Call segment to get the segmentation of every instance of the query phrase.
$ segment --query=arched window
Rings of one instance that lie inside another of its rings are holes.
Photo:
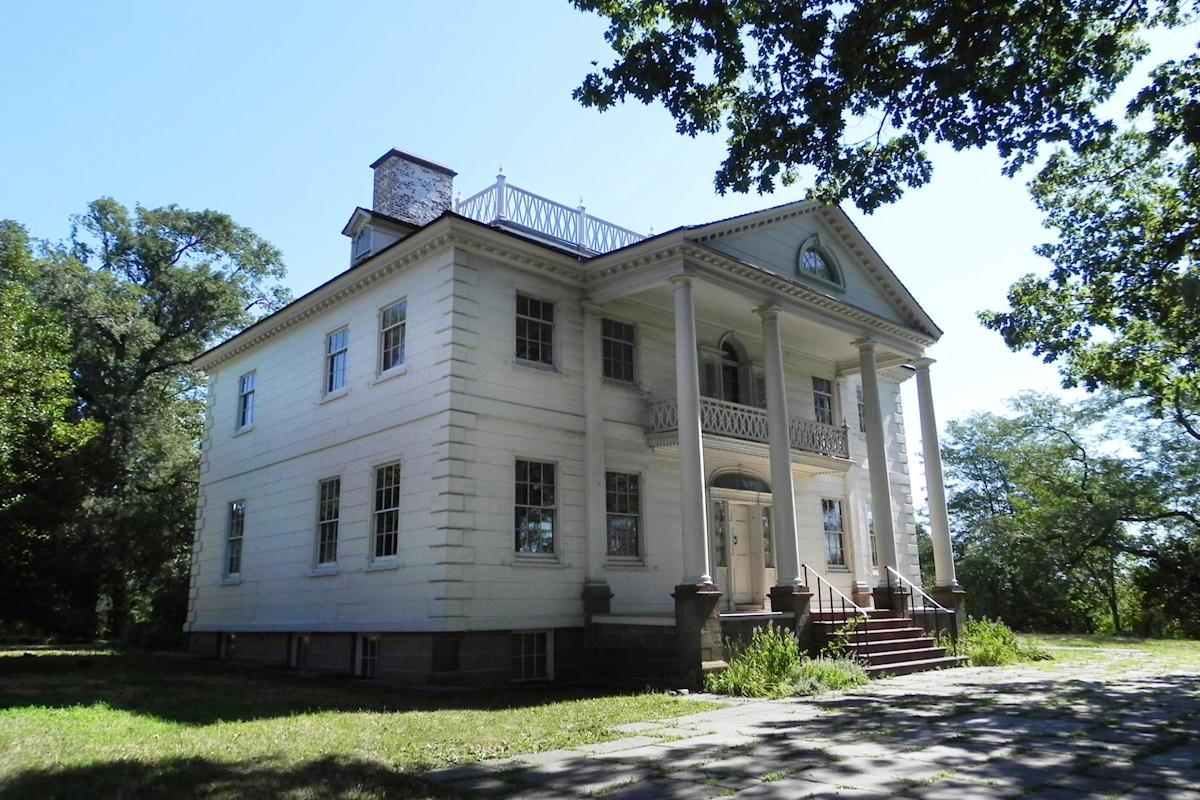
[[[797,272],[800,276],[816,278],[822,281],[839,285],[843,284],[839,271],[833,259],[821,245],[818,236],[814,235],[804,242],[797,255]]]
[[[721,346],[721,368],[722,396],[725,401],[733,403],[741,403],[741,358],[736,348],[727,340]]]
[[[756,476],[747,473],[735,472],[726,472],[713,477],[711,484],[712,488],[737,490],[769,494],[771,490],[769,484]]]

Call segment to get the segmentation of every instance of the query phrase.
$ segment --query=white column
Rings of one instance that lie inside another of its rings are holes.
[[[680,463],[681,498],[681,530],[683,542],[684,570],[683,584],[695,585],[712,584],[709,561],[708,518],[705,495],[705,476],[701,430],[698,359],[691,277],[677,276],[670,279],[674,288],[676,385]]]
[[[587,583],[602,583],[601,570],[607,548],[606,537],[605,435],[602,402],[602,339],[600,310],[592,303],[585,301],[581,303],[583,313],[583,347],[585,442],[585,462],[584,466],[587,545],[586,551],[585,572]]]
[[[897,568],[897,560],[890,487],[886,455],[885,437],[875,357],[875,343],[868,339],[860,339],[853,342],[859,349],[864,399],[868,461],[871,490],[871,505],[879,556],[879,579],[877,585],[886,586],[888,578],[887,567]]]
[[[801,584],[793,476],[791,468],[791,454],[784,368],[779,323],[780,308],[773,306],[764,306],[756,310],[761,318],[764,344],[770,469],[776,545],[777,586],[793,586]]]
[[[935,584],[939,587],[958,587],[949,531],[942,466],[929,371],[934,359],[922,358],[913,362],[915,367],[927,492],[934,555],[936,579]]]

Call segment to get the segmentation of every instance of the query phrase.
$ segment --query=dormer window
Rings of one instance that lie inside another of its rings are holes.
[[[832,257],[822,248],[818,238],[815,234],[807,240],[801,247],[797,258],[797,272],[802,277],[816,278],[821,281],[841,286],[842,282],[839,272]]]
[[[366,257],[371,252],[371,228],[365,225],[359,232],[355,239],[355,247],[354,251],[356,260]]]

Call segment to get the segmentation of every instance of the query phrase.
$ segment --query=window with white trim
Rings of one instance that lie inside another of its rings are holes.
[[[773,506],[761,506],[761,525],[763,545],[764,568],[776,568],[774,533],[773,520]]]
[[[555,554],[556,476],[556,464],[549,462],[517,460],[515,464],[515,552],[523,554]]]
[[[860,432],[866,432],[866,415],[864,391],[862,385],[856,385],[856,396],[858,419],[859,428]]]
[[[512,635],[511,672],[511,680],[518,681],[547,680],[551,678],[551,667],[550,652],[551,634],[545,630],[535,632],[517,632]]]
[[[554,362],[553,341],[554,335],[554,304],[517,293],[516,305],[515,357],[520,360],[553,366]]]
[[[340,476],[319,481],[317,534],[317,554],[316,561],[318,566],[335,564],[337,560],[337,551],[340,510]]]
[[[380,373],[403,366],[405,359],[406,301],[402,300],[383,308],[380,312]]]
[[[633,325],[619,322],[609,319],[602,319],[602,342],[603,376],[609,379],[630,383],[634,382],[635,329]]]
[[[253,424],[254,418],[256,383],[256,371],[251,371],[241,376],[239,380],[239,390],[237,424],[238,429],[248,428]]]
[[[379,636],[366,636],[361,639],[359,673],[360,677],[373,678],[377,676],[379,651]]]
[[[812,382],[814,409],[814,417],[817,422],[829,425],[833,425],[833,401],[832,382],[826,378],[813,377]]]
[[[872,567],[877,568],[879,564],[878,553],[878,542],[873,517],[873,511],[869,506],[866,510],[866,521],[868,532]]]
[[[336,392],[346,387],[346,374],[348,350],[348,328],[344,327],[326,336],[325,372],[324,389],[326,394]]]
[[[835,499],[821,499],[823,527],[825,540],[825,553],[827,566],[846,566],[844,542],[844,519],[842,501]]]
[[[245,499],[240,499],[230,502],[229,507],[226,542],[225,573],[226,577],[240,575],[244,534],[245,510]]]
[[[640,531],[641,509],[640,476],[635,473],[606,472],[607,553],[610,557],[640,557]]]
[[[372,558],[376,559],[395,557],[398,551],[398,534],[399,528],[401,464],[397,462],[375,468],[375,498],[374,502]]]

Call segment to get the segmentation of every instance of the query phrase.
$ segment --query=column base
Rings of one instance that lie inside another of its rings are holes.
[[[935,601],[949,610],[954,611],[960,625],[966,618],[966,592],[959,584],[955,583],[949,586],[936,586],[930,591],[930,595]]]
[[[872,587],[868,584],[863,582],[854,582],[851,592],[851,598],[856,605],[866,608],[872,608],[874,605],[874,599]]]
[[[673,594],[675,601],[675,631],[676,649],[673,681],[681,687],[696,690],[702,689],[706,667],[724,667],[724,657],[719,608],[721,593],[713,584],[682,584],[675,587]]]
[[[886,585],[877,586],[872,589],[873,603],[875,609],[887,610],[900,615],[907,614],[906,601],[906,595]]]
[[[806,651],[812,651],[814,647],[814,632],[811,617],[811,601],[814,593],[807,587],[802,585],[778,585],[770,588],[769,595],[772,611],[793,614],[790,626],[799,641],[801,648]]]
[[[584,583],[582,594],[585,624],[590,624],[594,615],[611,613],[611,600],[614,595],[606,582]]]

